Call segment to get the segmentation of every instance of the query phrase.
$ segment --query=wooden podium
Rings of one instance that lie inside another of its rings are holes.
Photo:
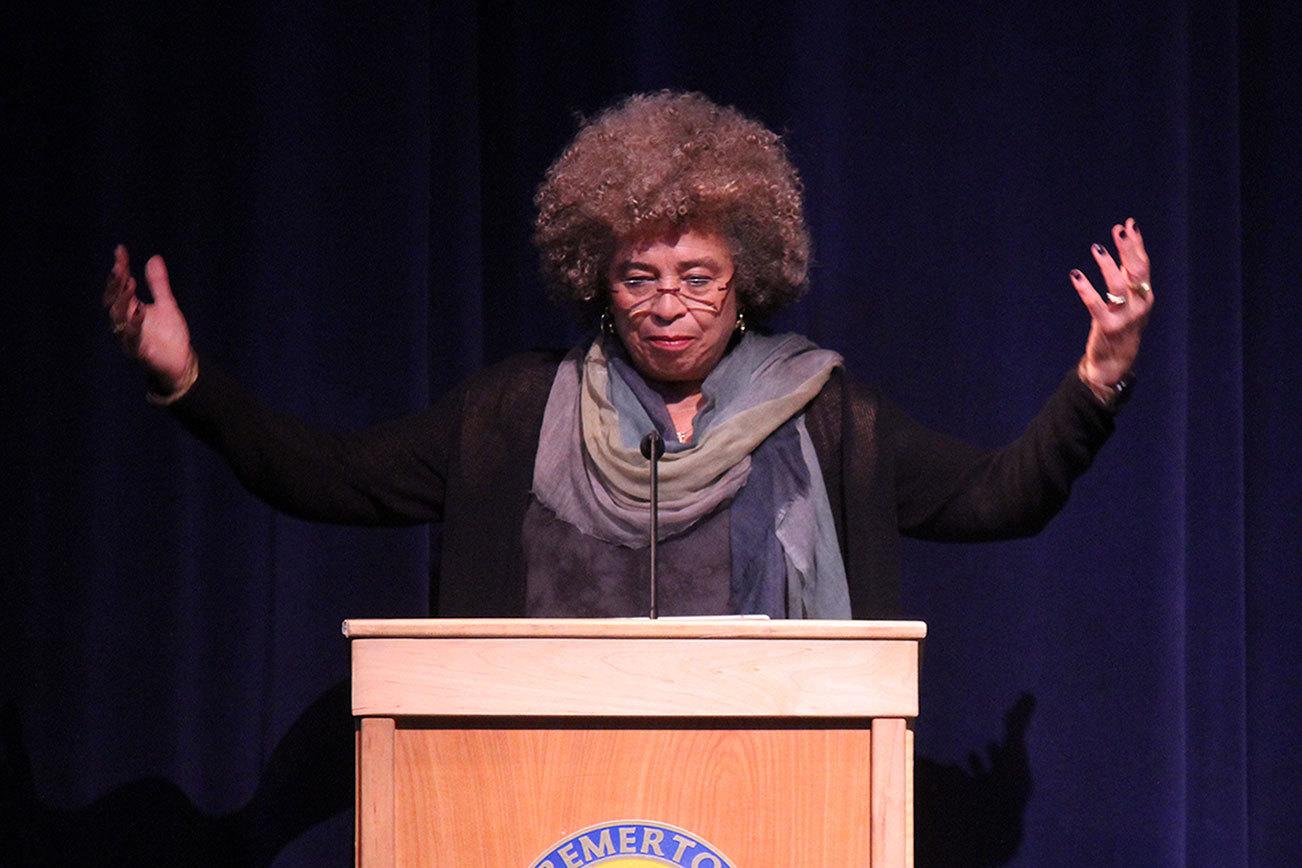
[[[442,866],[512,868],[680,864],[650,859],[663,833],[613,828],[626,820],[676,828],[714,847],[726,862],[679,843],[681,865],[744,868],[847,868],[912,865],[912,720],[917,717],[919,656],[926,625],[916,622],[703,619],[471,620],[347,620],[343,628],[352,645],[352,704],[357,726],[357,864],[364,866]],[[602,838],[595,830],[580,843],[557,844],[595,825],[612,827]]]

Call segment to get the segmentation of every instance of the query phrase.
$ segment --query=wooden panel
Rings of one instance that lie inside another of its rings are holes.
[[[354,758],[355,764],[354,773],[354,864],[359,867],[361,863],[361,827],[362,805],[361,782],[362,751],[361,720],[354,717]]]
[[[396,747],[398,864],[500,868],[524,868],[562,837],[593,824],[641,818],[679,826],[710,842],[742,868],[821,868],[869,865],[870,732],[866,726],[819,729],[586,728],[568,731],[548,728],[398,729]]]
[[[911,802],[908,797],[911,787],[908,780],[909,764],[907,760],[907,731],[904,720],[899,718],[879,718],[872,721],[871,732],[871,788],[871,831],[873,868],[904,866],[908,864],[908,850],[906,813]]]
[[[356,849],[357,864],[363,868],[392,868],[395,859],[394,840],[395,781],[394,770],[395,722],[388,718],[367,718],[360,721],[359,732],[360,754],[358,760],[358,821],[359,833]]]
[[[771,638],[920,639],[926,636],[926,623],[912,621],[785,620],[746,617],[738,618],[580,619],[352,619],[343,622],[343,634],[350,638]]]
[[[914,738],[915,740],[914,721],[910,720],[905,733],[906,790],[905,799],[905,844],[906,848],[905,865],[911,867],[915,864],[914,838],[915,834],[914,819],[914,802],[915,796],[914,781],[915,767],[914,763],[915,755]]]
[[[353,641],[353,710],[355,715],[403,715],[741,717],[912,717],[917,715],[918,642],[907,640],[736,639],[725,641],[702,639],[370,639]]]

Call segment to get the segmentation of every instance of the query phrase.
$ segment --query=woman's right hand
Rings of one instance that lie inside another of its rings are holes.
[[[136,296],[137,284],[129,269],[128,253],[124,246],[118,244],[114,253],[114,264],[106,284],[103,301],[108,310],[114,334],[118,337],[125,352],[144,366],[149,374],[156,392],[164,396],[175,394],[189,387],[197,370],[187,323],[174,298],[163,258],[155,255],[146,262],[145,274],[154,302],[146,304]]]

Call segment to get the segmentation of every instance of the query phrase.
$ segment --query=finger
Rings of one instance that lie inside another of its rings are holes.
[[[1112,225],[1111,234],[1119,254],[1125,253],[1129,253],[1132,245],[1132,239],[1129,234],[1125,225],[1120,223]]]
[[[1145,312],[1153,303],[1150,263],[1138,227],[1133,218],[1127,218],[1125,224],[1119,227],[1114,227],[1114,236],[1117,240],[1121,263],[1122,272],[1128,291],[1126,297],[1138,308],[1137,313]]]
[[[125,287],[125,279],[116,273],[110,273],[109,277],[107,278],[104,291],[102,295],[102,303],[105,308],[110,308]]]
[[[174,305],[175,301],[171,288],[167,270],[163,258],[156,254],[146,262],[146,279],[155,302],[163,302]]]
[[[136,296],[137,283],[133,277],[128,277],[122,290],[113,301],[109,311],[110,318],[116,328],[127,321],[131,303],[137,301]]]
[[[1143,242],[1133,218],[1127,218],[1125,224],[1113,225],[1112,233],[1121,261],[1122,267],[1134,282],[1150,279],[1150,264]]]
[[[1128,230],[1127,234],[1130,241],[1130,251],[1144,267],[1144,279],[1151,279],[1151,264],[1139,226],[1132,217],[1127,219]]]
[[[134,281],[128,273],[120,277],[110,277],[107,283],[102,300],[104,307],[111,308],[127,290],[129,286],[134,290]]]
[[[1103,245],[1096,243],[1090,248],[1095,260],[1099,267],[1108,290],[1118,297],[1126,298],[1129,291],[1130,280]]]
[[[103,296],[103,303],[105,307],[110,307],[113,302],[121,291],[129,274],[129,264],[125,247],[119,244],[114,251],[114,262],[107,279]]]
[[[145,316],[145,306],[137,298],[132,298],[123,321],[115,327],[115,331],[119,336],[123,347],[129,352],[136,353],[140,345],[143,324]]]
[[[124,245],[118,244],[114,250],[114,263],[111,271],[116,275],[123,277],[129,274],[129,255],[127,250]]]
[[[1070,277],[1072,285],[1093,319],[1098,320],[1108,315],[1108,309],[1100,296],[1083,272],[1074,268],[1070,273]]]

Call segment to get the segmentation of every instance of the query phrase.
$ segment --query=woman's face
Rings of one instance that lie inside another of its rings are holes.
[[[737,321],[736,293],[728,285],[734,274],[733,258],[727,242],[719,235],[702,231],[674,231],[664,234],[623,240],[617,247],[608,276],[611,293],[611,313],[617,333],[637,370],[649,380],[688,386],[699,384],[722,358]]]

